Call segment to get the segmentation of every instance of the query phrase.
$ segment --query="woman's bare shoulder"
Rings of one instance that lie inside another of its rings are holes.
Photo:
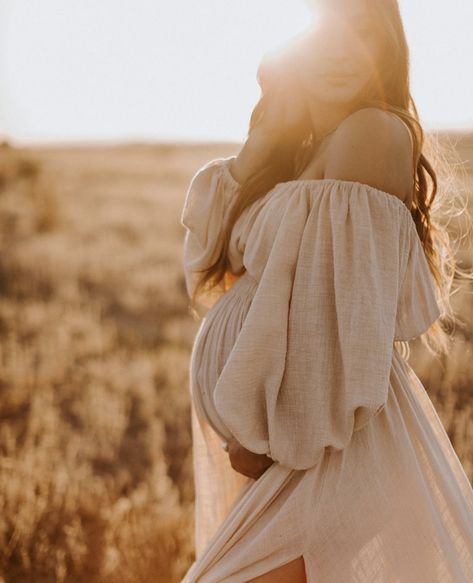
[[[408,134],[398,121],[389,113],[373,106],[359,110],[346,117],[340,124],[331,139],[324,157],[324,178],[328,178],[361,182],[383,191],[391,193],[404,201],[411,195],[413,183],[412,150]]]

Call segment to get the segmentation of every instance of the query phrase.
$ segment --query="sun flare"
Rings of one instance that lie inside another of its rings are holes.
[[[66,8],[58,10],[58,0],[42,0],[40,4],[21,0],[4,0],[0,5],[0,38],[4,49],[0,55],[0,133],[23,142],[92,139],[136,139],[245,140],[249,117],[260,93],[255,74],[261,58],[270,51],[280,49],[301,31],[318,23],[322,9],[320,0],[240,0],[236,2],[161,2],[142,0],[138,11],[129,4],[108,0],[98,2],[68,3]],[[458,2],[454,10],[446,10],[442,3],[400,0],[412,59],[412,91],[425,127],[464,127],[472,124],[473,76],[463,73],[472,67],[471,35],[468,27],[473,17],[473,2]]]

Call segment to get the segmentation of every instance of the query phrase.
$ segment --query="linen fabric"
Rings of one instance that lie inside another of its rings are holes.
[[[431,273],[409,209],[398,197],[360,182],[332,179],[283,181],[243,211],[232,230],[229,250],[232,274],[244,266],[244,273],[197,297],[202,321],[194,342],[189,368],[195,493],[195,561],[181,583],[245,582],[303,555],[308,583],[420,583],[473,581],[473,489],[423,385],[401,353],[399,341],[412,339],[427,331],[441,314]],[[216,257],[215,242],[241,187],[228,169],[233,157],[212,159],[194,174],[186,195],[180,221],[186,228],[183,253],[184,275],[189,296],[194,289],[197,273]],[[233,436],[248,450],[269,455],[275,461],[257,481],[235,472],[220,442]]]

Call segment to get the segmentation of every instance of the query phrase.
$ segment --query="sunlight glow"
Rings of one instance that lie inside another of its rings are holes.
[[[238,2],[174,0],[170,2],[147,0],[117,2],[113,0],[83,0],[79,3],[69,3],[62,0],[0,0],[0,135],[12,136],[19,141],[41,141],[95,139],[140,140],[144,139],[245,140],[250,115],[260,93],[256,78],[257,68],[263,55],[280,47],[319,18],[317,0],[242,0]],[[450,8],[426,0],[400,0],[412,57],[412,91],[424,124],[437,127],[472,124],[473,76],[464,74],[473,67],[473,43],[469,25],[473,17],[473,3],[453,0]]]
[[[263,52],[270,51],[270,52],[277,51],[286,45],[294,35],[305,29],[314,21],[315,15],[312,8],[308,11],[308,7],[289,0],[279,0],[277,6],[270,0],[265,0],[260,3],[266,5],[267,10],[262,9],[261,12],[262,19],[270,17],[270,22],[265,26],[266,30],[260,30],[257,32],[258,36],[254,41],[260,45],[258,57],[262,56]]]

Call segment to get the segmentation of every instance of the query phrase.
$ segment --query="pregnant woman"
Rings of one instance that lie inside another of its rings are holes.
[[[257,75],[263,93],[251,117],[249,136],[239,155],[209,160],[192,178],[180,218],[186,229],[183,258],[187,289],[196,313],[203,316],[189,360],[195,488],[195,559],[182,583],[471,583],[473,579],[473,489],[425,389],[407,361],[409,340],[419,337],[433,352],[441,352],[446,338],[438,317],[449,313],[448,270],[454,263],[431,208],[437,189],[436,173],[422,152],[423,134],[408,85],[408,50],[396,0],[319,0],[319,19],[281,51],[263,59]]]

